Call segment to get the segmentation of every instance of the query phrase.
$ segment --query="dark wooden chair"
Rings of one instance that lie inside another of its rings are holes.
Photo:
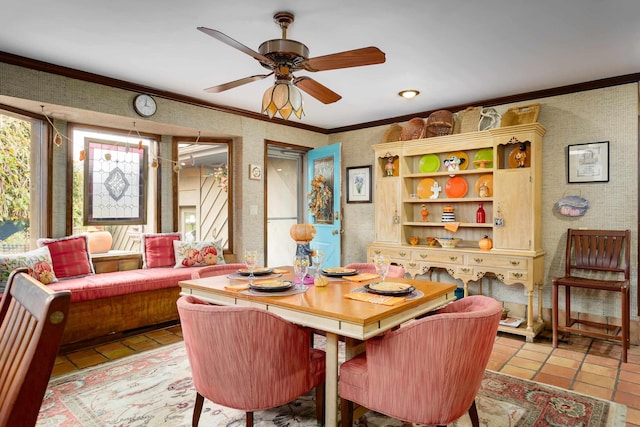
[[[622,345],[622,361],[627,363],[627,351],[629,347],[630,333],[630,230],[588,230],[568,229],[567,238],[565,268],[565,276],[553,279],[552,306],[552,327],[553,331],[552,346],[557,348],[559,331],[604,339],[620,341]],[[571,288],[577,288],[615,292],[621,295],[621,324],[617,325],[572,317],[570,302]],[[565,322],[563,326],[559,325],[559,317],[558,294],[560,285],[565,287]]]
[[[9,278],[0,306],[0,427],[31,427],[35,425],[60,345],[69,307],[71,293],[67,291],[53,291],[33,278],[24,269],[14,271]]]

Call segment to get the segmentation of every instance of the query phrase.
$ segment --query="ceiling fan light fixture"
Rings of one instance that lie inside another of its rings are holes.
[[[300,120],[304,113],[303,110],[302,96],[298,88],[291,83],[286,81],[277,81],[274,85],[266,90],[263,96],[262,107],[262,112],[267,114],[271,118],[278,114],[287,121],[293,112]]]
[[[414,98],[418,96],[420,92],[417,90],[412,89],[410,90],[404,90],[398,93],[398,95],[406,99],[410,99]]]

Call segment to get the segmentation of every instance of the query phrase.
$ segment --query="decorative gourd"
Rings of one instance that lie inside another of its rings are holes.
[[[318,276],[314,278],[314,285],[320,287],[322,287],[327,286],[329,281],[328,281],[327,277],[322,276]]]
[[[486,235],[481,239],[479,241],[479,248],[487,250],[492,248],[492,240]]]
[[[294,241],[299,242],[310,242],[313,238],[316,232],[315,227],[311,224],[293,224],[290,229],[290,235]]]

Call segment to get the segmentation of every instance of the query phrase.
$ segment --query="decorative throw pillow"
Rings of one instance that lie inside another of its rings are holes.
[[[220,246],[220,242],[208,241],[193,242],[179,241],[173,241],[175,256],[175,268],[221,264],[225,264],[223,256],[223,251]]]
[[[48,247],[50,252],[56,277],[59,279],[79,277],[96,274],[95,273],[88,249],[88,235],[77,235],[75,236],[69,236],[57,239],[42,238],[37,241],[38,247]]]
[[[8,280],[10,273],[15,269],[21,267],[28,267],[28,273],[37,280],[46,285],[58,281],[54,271],[50,252],[47,247],[42,247],[25,253],[9,254],[0,254],[0,284],[4,285]]]
[[[175,265],[175,258],[173,244],[174,241],[180,241],[181,237],[180,233],[146,233],[141,235],[141,248],[142,252],[143,268],[170,267]]]

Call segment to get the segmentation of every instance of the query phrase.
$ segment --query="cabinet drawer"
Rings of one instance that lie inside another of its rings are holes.
[[[446,252],[442,252],[435,250],[433,251],[427,251],[416,253],[413,260],[418,260],[427,264],[434,263],[459,264],[464,264],[464,254],[460,253]]]
[[[486,267],[507,268],[521,270],[528,270],[528,260],[525,258],[502,256],[487,256],[475,254],[471,254],[468,258],[468,264],[476,266]]]
[[[403,247],[398,248],[376,247],[372,247],[370,251],[370,256],[379,255],[383,255],[392,259],[407,260],[411,260],[411,251],[407,249],[401,248]]]

